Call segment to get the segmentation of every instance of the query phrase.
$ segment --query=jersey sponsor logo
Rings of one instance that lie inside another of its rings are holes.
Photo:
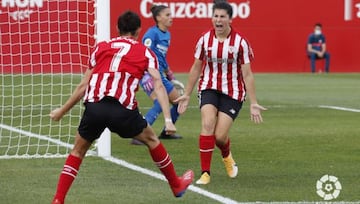
[[[197,2],[192,1],[190,2],[185,1],[183,2],[173,2],[169,0],[166,2],[157,1],[153,0],[142,0],[140,4],[140,11],[143,17],[148,18],[152,16],[150,9],[151,5],[154,4],[159,5],[159,4],[167,6],[170,8],[173,18],[212,18],[212,11],[213,3]],[[244,0],[243,2],[237,3],[229,2],[233,9],[233,18],[237,18],[246,19],[250,16],[251,11],[250,4],[250,0]]]
[[[156,47],[159,51],[160,52],[164,55],[166,55],[167,51],[168,51],[168,47],[167,47],[163,45],[157,44]]]
[[[8,6],[8,10],[15,10],[13,11],[8,13],[9,17],[16,21],[19,20],[24,20],[29,18],[32,13],[34,13],[36,8],[42,8],[43,6],[43,0],[22,0],[24,1],[16,0],[2,0],[1,3],[1,8],[7,8]],[[0,15],[2,13],[1,9],[0,11]]]
[[[213,62],[221,64],[223,63],[228,64],[234,63],[232,62],[236,61],[235,59],[231,58],[207,58],[207,62]]]

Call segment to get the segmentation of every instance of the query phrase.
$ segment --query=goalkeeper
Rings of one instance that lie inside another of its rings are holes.
[[[144,35],[142,39],[143,44],[151,49],[155,53],[158,58],[159,65],[159,69],[161,76],[164,87],[165,86],[171,105],[172,103],[171,113],[171,117],[173,124],[178,120],[179,114],[177,110],[178,104],[174,102],[184,91],[184,85],[180,81],[176,80],[173,73],[169,68],[166,58],[167,53],[170,43],[170,33],[168,30],[172,23],[172,19],[170,10],[167,6],[161,5],[154,5],[151,9],[153,16],[156,25],[150,27]],[[153,124],[162,110],[154,92],[153,79],[149,74],[145,74],[140,83],[141,86],[146,93],[153,101],[153,105],[150,110],[146,113],[145,118],[147,122],[151,125]],[[179,139],[183,138],[179,135],[172,134],[170,135],[166,134],[165,130],[163,129],[159,137],[161,139]],[[137,140],[133,139],[131,144],[141,144]]]

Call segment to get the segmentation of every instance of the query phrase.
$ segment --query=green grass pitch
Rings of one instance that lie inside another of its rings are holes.
[[[255,74],[258,102],[270,110],[263,112],[264,123],[259,125],[251,123],[249,116],[249,102],[245,103],[230,132],[232,154],[239,167],[238,178],[232,179],[227,177],[218,148],[213,155],[211,169],[212,180],[209,185],[198,187],[215,194],[240,202],[280,202],[287,201],[300,202],[305,201],[318,202],[325,201],[316,194],[316,182],[324,175],[335,175],[341,183],[342,187],[339,197],[332,201],[360,202],[360,118],[360,97],[360,74],[332,74]],[[138,203],[176,203],[207,204],[220,202],[190,190],[181,198],[177,199],[173,197],[167,183],[163,181],[96,157],[87,157],[83,162],[79,173],[66,199],[67,203],[87,204]],[[0,203],[8,204],[33,203],[50,203],[56,188],[57,180],[65,158],[55,159],[0,159]],[[178,131],[184,138],[180,140],[167,140],[163,142],[171,156],[179,175],[187,169],[194,169],[196,180],[200,175],[198,136],[200,129],[200,114],[195,90],[191,100],[191,107],[181,116],[176,124]],[[129,145],[130,140],[121,139],[112,134],[112,156],[153,171],[160,172],[152,162],[146,147]],[[138,95],[141,112],[145,113],[152,104],[141,90]],[[161,115],[154,125],[156,132],[160,133],[164,119]],[[176,74],[177,78],[186,83],[187,74]],[[43,133],[49,132],[49,126],[43,126]],[[330,109],[343,106],[346,110]]]

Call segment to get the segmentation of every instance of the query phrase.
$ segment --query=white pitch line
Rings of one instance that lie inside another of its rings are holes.
[[[103,159],[135,171],[142,173],[161,180],[166,181],[165,177],[161,174],[144,168],[114,157],[102,157]],[[192,191],[201,195],[217,201],[224,204],[255,204],[260,202],[238,202],[229,198],[210,192],[200,188],[193,185],[190,185],[188,189]],[[2,124],[0,124],[0,127],[5,129],[29,136],[30,137],[35,137],[41,139],[47,140],[54,143],[70,148],[72,147],[72,145],[56,140],[50,138],[46,136],[39,135],[28,132]],[[339,110],[354,112],[360,112],[360,110],[358,109],[347,108],[343,107],[323,105],[319,105],[318,108],[325,108]],[[291,203],[295,204],[308,203],[328,203],[326,202],[310,202],[305,201],[301,202],[262,202],[260,203],[280,204]],[[344,201],[340,203],[348,204],[349,203],[359,203],[357,202],[348,202]],[[194,106],[190,108],[197,108],[197,106]]]
[[[73,146],[74,145],[66,143],[59,140],[53,139],[47,136],[36,134],[26,131],[3,124],[0,124],[0,128],[2,128],[10,131],[13,132],[19,133],[19,134],[28,136],[29,137],[37,138],[39,139],[48,141],[61,146],[65,147],[72,150]],[[96,155],[96,152],[89,149],[88,154],[92,155]]]
[[[334,106],[322,105],[317,106],[320,108],[324,108],[338,110],[353,112],[360,112],[360,109],[356,109],[343,107]]]
[[[165,177],[161,174],[144,168],[130,163],[120,159],[113,157],[102,157],[103,159],[119,165],[125,167],[134,171],[142,173],[147,175],[161,180],[166,181]],[[209,198],[217,201],[224,204],[238,204],[240,203],[236,201],[231,199],[202,189],[193,185],[188,186],[188,190],[190,190],[194,192]]]
[[[161,180],[166,181],[165,177],[161,174],[144,168],[130,163],[120,159],[113,157],[100,157],[103,158],[103,159],[119,165],[138,172],[142,173]],[[7,129],[7,130],[31,137],[37,138],[42,140],[46,140],[53,143],[72,149],[73,145],[41,135],[36,134],[29,132],[16,128],[4,124],[0,124],[0,128]],[[238,204],[238,202],[226,197],[216,194],[210,192],[197,187],[192,185],[190,185],[188,189],[189,190],[210,198],[224,204]],[[96,152],[90,150],[87,152],[93,155],[97,154],[96,153]]]
[[[0,124],[0,128],[6,129],[12,132],[15,132],[20,134],[25,135],[29,137],[32,137],[48,141],[71,149],[74,146],[67,143],[65,143],[61,141],[50,138],[49,137],[36,134],[29,132],[10,126],[4,124]]]

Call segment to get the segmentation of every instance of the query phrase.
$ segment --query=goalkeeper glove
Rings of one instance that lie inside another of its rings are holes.
[[[147,72],[146,72],[140,82],[140,84],[144,90],[148,95],[152,93],[154,88],[154,85],[153,80],[149,73]]]

